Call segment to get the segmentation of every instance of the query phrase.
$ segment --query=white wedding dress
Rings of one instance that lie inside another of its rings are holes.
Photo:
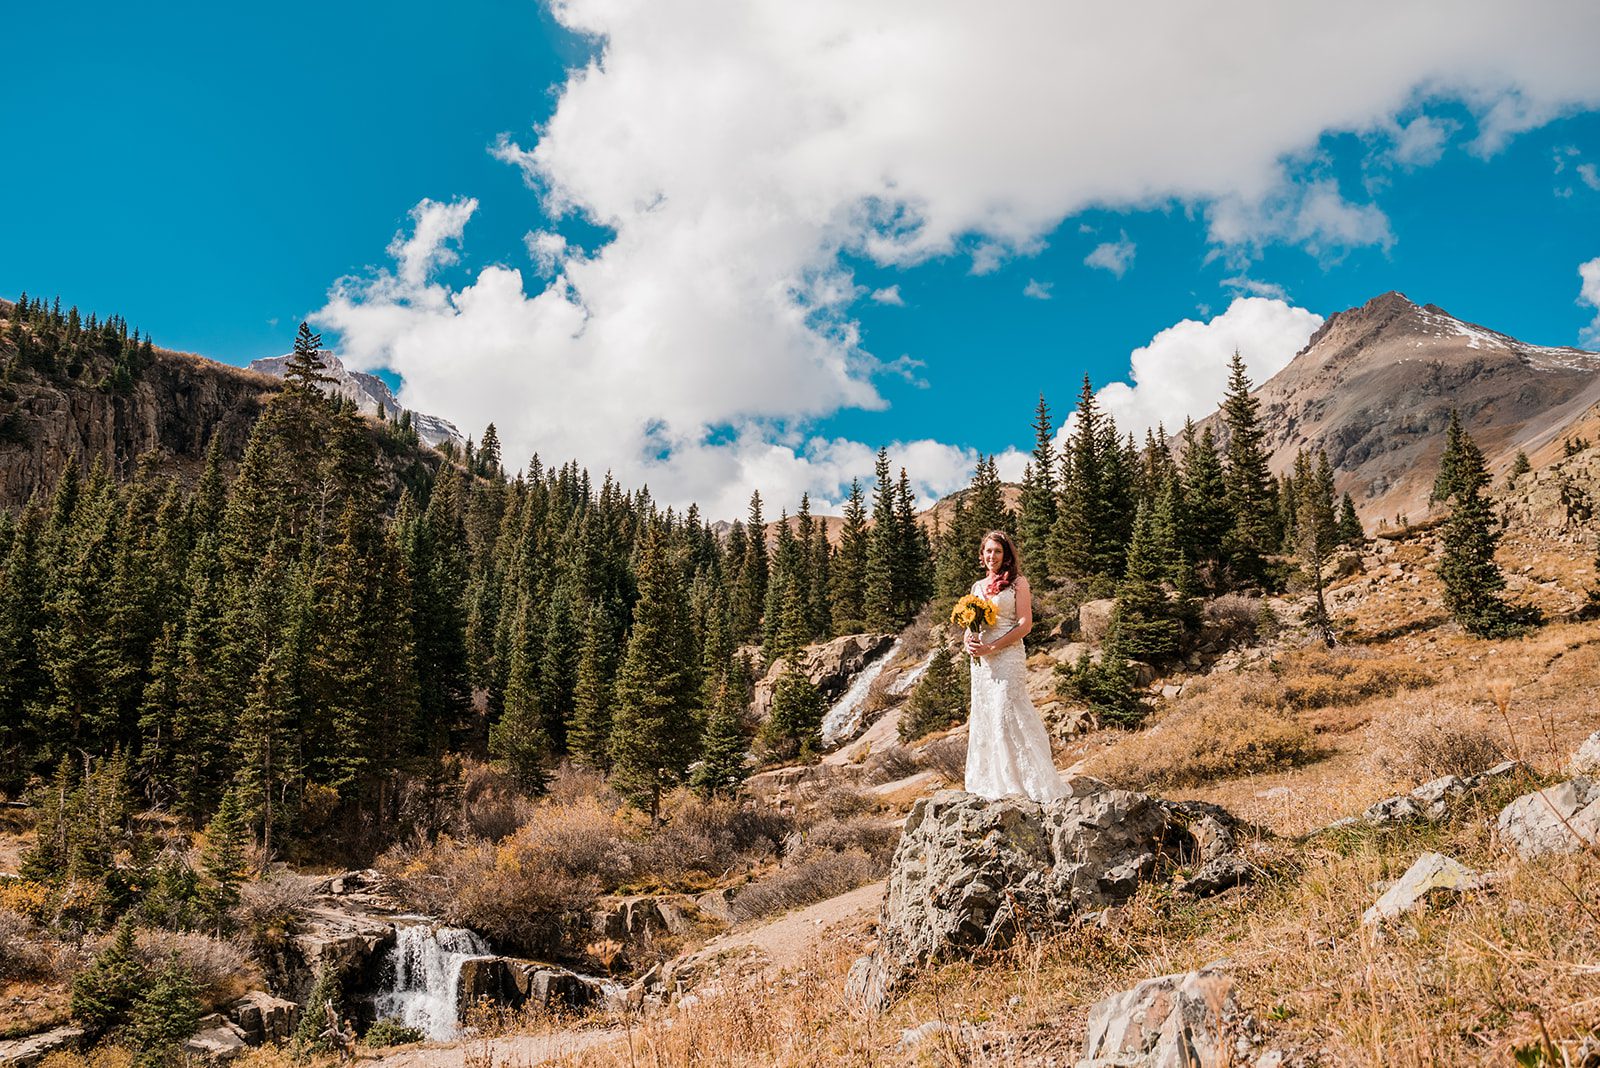
[[[1048,734],[1026,690],[1026,654],[1022,642],[1016,642],[989,656],[974,658],[971,663],[971,707],[964,789],[989,799],[1021,794],[1035,801],[1053,801],[1068,793],[1053,763]],[[992,599],[997,605],[997,624],[982,631],[982,640],[989,643],[1016,626],[1016,592],[1009,587]],[[986,580],[981,580],[972,587],[971,593],[983,598]]]

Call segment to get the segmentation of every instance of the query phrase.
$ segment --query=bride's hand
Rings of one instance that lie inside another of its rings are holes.
[[[964,635],[964,646],[969,655],[976,657],[980,657],[986,655],[990,650],[980,641],[976,635],[969,632]]]

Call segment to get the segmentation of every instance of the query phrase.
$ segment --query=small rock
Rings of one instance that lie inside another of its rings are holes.
[[[1541,855],[1577,852],[1587,844],[1600,844],[1600,781],[1580,777],[1519,797],[1504,808],[1497,819],[1502,842],[1525,859],[1532,859]]]
[[[1238,853],[1229,853],[1217,857],[1207,862],[1190,877],[1177,885],[1176,891],[1197,897],[1210,896],[1251,881],[1257,869]]]
[[[85,1035],[84,1029],[68,1025],[55,1028],[51,1030],[6,1041],[0,1042],[0,1064],[10,1068],[29,1068],[51,1054],[58,1052],[77,1049]]]
[[[1238,1014],[1230,978],[1209,966],[1198,971],[1150,979],[1099,1002],[1090,1009],[1085,1050],[1077,1068],[1174,1068],[1217,1068],[1231,1062],[1233,1051],[1223,1040],[1224,1025]]]
[[[1431,892],[1445,890],[1459,893],[1480,888],[1488,884],[1487,877],[1442,854],[1430,852],[1422,855],[1395,884],[1390,887],[1364,915],[1362,922],[1368,925],[1395,918],[1423,907]]]
[[[1365,811],[1362,818],[1369,824],[1380,825],[1387,823],[1405,822],[1422,818],[1424,809],[1412,798],[1407,796],[1395,796],[1377,802]]]
[[[183,1049],[187,1052],[215,1062],[228,1062],[247,1051],[249,1046],[236,1028],[228,1024],[199,1031],[184,1042]]]

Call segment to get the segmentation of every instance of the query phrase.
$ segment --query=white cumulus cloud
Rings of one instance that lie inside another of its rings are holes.
[[[1162,424],[1173,434],[1188,417],[1199,418],[1216,409],[1224,394],[1232,354],[1239,351],[1253,384],[1260,385],[1288,364],[1323,321],[1322,316],[1277,299],[1240,296],[1224,312],[1206,322],[1187,319],[1165,329],[1130,355],[1129,382],[1114,382],[1095,394],[1102,408],[1115,417],[1120,428],[1142,438],[1144,430]]]
[[[1023,290],[1023,295],[1027,298],[1044,301],[1052,299],[1053,282],[1043,282],[1030,278]]]
[[[1580,265],[1578,269],[1581,284],[1578,302],[1597,308],[1596,318],[1580,332],[1580,343],[1591,347],[1600,348],[1600,256]]]
[[[1326,131],[1383,132],[1430,100],[1459,101],[1476,120],[1475,151],[1492,152],[1517,133],[1573,108],[1600,104],[1600,65],[1592,62],[1600,8],[1573,0],[1460,0],[1443,19],[1431,5],[1349,0],[1331,20],[1319,6],[1235,1],[1085,7],[1027,0],[978,5],[903,0],[562,0],[551,7],[561,25],[598,43],[595,59],[569,73],[550,119],[528,136],[503,141],[496,156],[521,168],[551,214],[577,214],[613,235],[585,254],[540,238],[529,245],[544,281],[495,265],[460,286],[439,281],[437,269],[454,261],[475,201],[422,202],[387,271],[338,283],[318,321],[339,331],[342,352],[405,377],[404,402],[475,428],[495,420],[510,456],[578,457],[678,504],[696,498],[715,516],[759,485],[776,500],[804,488],[836,500],[838,472],[870,453],[803,438],[806,423],[844,407],[881,406],[874,378],[893,369],[872,356],[851,309],[869,294],[845,264],[860,257],[884,268],[961,255],[978,274],[1035,251],[1061,222],[1089,208],[1134,209],[1173,204],[1205,213],[1214,243],[1246,258],[1269,242],[1295,242],[1324,257],[1395,240],[1380,205],[1350,202],[1331,180],[1308,177],[1301,165]],[[931,493],[966,453],[922,442],[905,446],[908,466]],[[1423,159],[1429,130],[1406,127]]]
[[[878,304],[904,307],[905,303],[898,284],[888,286],[874,290],[870,296],[871,300]]]
[[[1083,261],[1089,267],[1107,271],[1121,279],[1132,264],[1136,251],[1136,244],[1129,240],[1124,231],[1118,241],[1101,243],[1095,247]]]

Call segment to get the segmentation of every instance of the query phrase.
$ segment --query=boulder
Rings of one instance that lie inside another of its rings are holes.
[[[1097,643],[1103,640],[1109,629],[1116,603],[1114,598],[1086,601],[1079,607],[1078,628],[1080,637],[1086,642]]]
[[[1424,908],[1429,897],[1437,891],[1457,893],[1478,889],[1488,884],[1489,878],[1442,854],[1429,852],[1423,854],[1395,884],[1391,886],[1363,916],[1363,924],[1371,925]]]
[[[1580,777],[1518,797],[1503,809],[1497,820],[1502,843],[1526,860],[1549,854],[1573,853],[1588,846],[1600,845],[1600,780]]]
[[[1575,776],[1593,776],[1600,777],[1600,731],[1596,731],[1587,738],[1574,753],[1569,763],[1568,771]]]
[[[946,790],[915,802],[890,867],[876,950],[853,965],[847,984],[848,996],[868,1009],[880,1009],[910,973],[929,964],[1046,935],[1082,911],[1125,901],[1145,881],[1185,855],[1208,861],[1224,854],[1233,844],[1232,818],[1216,806],[1171,804],[1140,794],[1074,779],[1072,796],[1045,805],[1020,798],[989,800],[962,791]]]
[[[244,1039],[252,1045],[259,1046],[269,1042],[280,1043],[290,1039],[298,1022],[300,1007],[295,1002],[277,997],[265,991],[257,990],[247,993],[227,1007],[224,1014],[239,1030]]]
[[[55,1052],[77,1050],[85,1036],[84,1029],[69,1024],[51,1030],[0,1042],[0,1064],[9,1068],[29,1068]]]
[[[1397,795],[1376,802],[1364,812],[1362,818],[1369,824],[1376,825],[1425,819],[1436,822],[1449,818],[1452,807],[1457,801],[1480,791],[1494,780],[1515,773],[1522,765],[1509,759],[1477,774],[1465,777],[1448,775],[1423,784],[1406,795]]]
[[[1076,1068],[1219,1068],[1237,1063],[1234,1047],[1224,1032],[1229,1021],[1239,1015],[1230,978],[1212,966],[1192,972],[1152,978],[1100,1001],[1090,1009],[1084,1055]]]

